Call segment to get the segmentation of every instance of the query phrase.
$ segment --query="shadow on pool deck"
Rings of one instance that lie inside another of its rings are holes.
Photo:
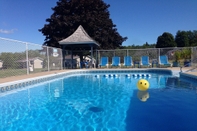
[[[67,69],[63,70],[59,70],[46,72],[35,73],[27,75],[14,76],[5,78],[1,78],[0,80],[0,84],[8,82],[9,82],[25,79],[32,78],[42,76],[53,74],[65,72],[73,70],[80,70],[78,69]],[[123,68],[124,69],[138,70],[139,69],[163,69],[161,68]],[[164,69],[168,69],[170,70],[179,72],[180,70],[180,68],[178,67],[174,67],[172,68],[163,68]],[[189,74],[197,76],[197,72],[187,72],[187,74]],[[94,68],[96,69],[81,69],[84,70],[104,70],[108,69],[108,68],[102,69],[98,69]],[[183,67],[183,72],[190,69],[190,67],[185,67],[184,69]],[[116,69],[118,69],[116,68],[110,68],[109,69],[109,70]],[[122,68],[118,68],[119,69],[123,69]]]

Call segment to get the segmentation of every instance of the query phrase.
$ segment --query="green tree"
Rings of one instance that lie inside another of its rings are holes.
[[[59,43],[57,42],[59,41],[66,38],[72,34],[78,27],[80,25],[82,25],[86,32],[95,40],[100,44],[100,48],[104,49],[108,49],[119,48],[122,44],[127,38],[128,37],[122,37],[118,32],[116,27],[110,18],[110,14],[108,10],[110,6],[110,5],[103,2],[103,0],[59,0],[56,7],[52,8],[54,12],[51,16],[50,18],[46,19],[47,24],[45,24],[43,28],[38,30],[45,36],[45,40],[44,45],[56,47],[60,47]]]
[[[176,33],[175,40],[175,41],[177,45],[177,47],[185,47],[189,46],[189,42],[188,33],[185,31],[180,31],[180,30]]]
[[[133,45],[135,44],[127,46],[122,46],[121,49],[140,49],[151,48],[155,48],[155,45],[157,44],[148,44],[148,42],[144,43],[146,44],[140,45]]]
[[[187,31],[187,33],[189,41],[189,46],[197,46],[197,30],[192,30],[194,31]]]
[[[0,58],[3,62],[3,68],[4,68],[8,69],[7,68],[11,69],[19,67],[18,66],[18,65],[16,61],[17,59],[18,61],[19,53],[13,53],[15,54],[8,52],[3,52],[2,54],[1,52]]]
[[[174,36],[170,33],[166,32],[165,31],[162,35],[157,38],[156,48],[160,48],[171,47],[175,47],[176,45],[174,38]]]

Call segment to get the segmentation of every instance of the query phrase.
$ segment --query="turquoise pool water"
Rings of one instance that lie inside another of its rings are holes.
[[[140,92],[136,87],[137,81],[143,77],[125,76],[128,74],[121,73],[116,76],[112,76],[105,77],[103,73],[96,77],[96,74],[90,74],[73,76],[62,78],[36,85],[1,94],[0,99],[0,130],[4,131],[84,131],[142,131],[140,130],[152,131],[181,130],[192,131],[197,130],[195,123],[197,120],[197,95],[196,91],[197,85],[182,81],[177,78],[170,75],[164,75],[153,73],[152,72],[150,77],[146,76],[144,79],[149,80],[150,86],[147,92]]]

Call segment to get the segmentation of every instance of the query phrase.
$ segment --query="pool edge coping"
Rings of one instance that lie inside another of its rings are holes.
[[[90,69],[71,70],[63,72],[54,73],[52,74],[46,75],[30,78],[19,80],[8,82],[0,84],[0,93],[2,93],[13,90],[18,88],[25,87],[36,84],[57,78],[67,75],[75,74],[86,73],[96,73],[100,72],[104,73],[109,72],[125,73],[127,73],[122,71],[139,72],[141,72],[142,71],[155,73],[159,71],[162,71],[171,73],[171,75],[173,75],[173,71],[169,69],[162,69],[154,68],[149,69],[149,68],[147,69],[94,69],[88,70]]]
[[[197,76],[195,75],[182,72],[178,73],[180,74],[180,79],[185,79],[191,81],[197,81]]]

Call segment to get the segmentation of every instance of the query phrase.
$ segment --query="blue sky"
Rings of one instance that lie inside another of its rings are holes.
[[[110,17],[115,25],[117,25],[118,32],[123,36],[127,36],[128,37],[127,41],[123,43],[124,46],[133,45],[141,45],[147,42],[150,44],[156,43],[158,36],[165,32],[172,33],[175,37],[177,30],[197,30],[197,0],[121,0],[104,0],[104,2],[111,5],[109,9],[110,13]],[[0,0],[0,37],[13,39],[28,42],[39,44],[43,44],[45,37],[38,30],[44,26],[46,18],[49,18],[52,13],[51,7],[55,7],[57,0]]]

